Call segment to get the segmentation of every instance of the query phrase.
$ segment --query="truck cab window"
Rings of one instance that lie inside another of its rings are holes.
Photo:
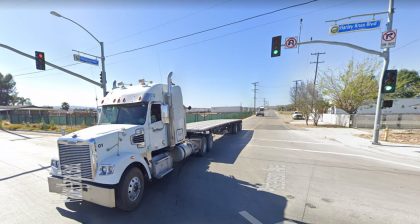
[[[127,124],[142,125],[145,123],[147,112],[147,107],[148,105],[145,101],[140,103],[129,104],[113,105],[107,105],[102,107],[98,124]]]
[[[152,104],[151,107],[151,123],[155,123],[156,122],[161,121],[161,108],[160,104]]]

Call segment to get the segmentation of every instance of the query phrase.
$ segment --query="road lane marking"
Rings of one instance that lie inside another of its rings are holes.
[[[329,145],[340,145],[342,144],[334,143],[330,143],[314,142],[302,141],[286,140],[277,140],[279,139],[275,140],[269,139],[253,138],[253,140],[261,141],[265,141],[282,142],[299,143],[308,144],[312,144]]]
[[[420,169],[420,166],[417,166],[409,164],[398,162],[382,159],[377,158],[368,156],[355,154],[345,153],[326,151],[312,150],[293,148],[281,147],[269,146],[255,145],[251,144],[247,146],[256,147],[267,148],[284,150],[293,151],[299,151],[313,153],[328,154],[344,156],[355,157],[367,159],[391,164],[403,166],[418,169]]]
[[[255,224],[262,224],[262,222],[261,222],[246,211],[242,211],[238,213],[250,222],[250,223]]]

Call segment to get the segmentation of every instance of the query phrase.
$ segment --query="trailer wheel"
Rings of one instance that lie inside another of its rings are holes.
[[[117,187],[116,192],[116,206],[120,209],[126,211],[131,211],[135,209],[139,204],[143,196],[145,185],[143,172],[137,167],[133,167],[125,173]]]
[[[238,132],[241,132],[242,130],[242,123],[237,123],[238,128]]]
[[[208,146],[207,142],[207,138],[203,136],[201,139],[201,146],[199,151],[198,154],[200,157],[204,156],[207,152],[208,147],[206,146]]]
[[[238,125],[236,123],[232,123],[234,124],[231,124],[231,133],[233,134],[237,134],[238,132]]]
[[[213,147],[213,142],[214,144],[213,137],[212,133],[210,133],[209,135],[208,133],[206,140],[207,138],[207,151],[210,151]]]

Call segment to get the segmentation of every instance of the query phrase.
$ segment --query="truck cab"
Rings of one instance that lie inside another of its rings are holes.
[[[133,210],[139,205],[145,189],[145,181],[162,178],[173,170],[173,163],[182,161],[192,154],[204,155],[213,145],[213,133],[224,133],[228,130],[232,133],[238,133],[242,128],[242,120],[215,120],[197,124],[188,131],[186,124],[186,109],[183,104],[182,92],[180,87],[172,83],[172,72],[168,76],[168,84],[160,84],[150,85],[142,82],[138,85],[121,86],[112,90],[100,101],[99,120],[97,125],[61,137],[57,140],[58,152],[58,158],[52,159],[51,164],[51,175],[48,179],[49,191],[67,196],[70,200],[86,200],[104,206],[129,211]]]
[[[143,83],[133,86],[122,86],[109,92],[100,102],[99,121],[97,125],[61,137],[57,140],[58,152],[58,158],[51,161],[51,175],[48,179],[50,192],[64,194],[70,198],[84,200],[109,207],[118,207],[124,210],[133,210],[138,204],[144,191],[144,181],[162,177],[171,171],[173,160],[185,157],[192,153],[194,146],[185,142],[186,134],[185,111],[180,87],[172,84],[170,74],[168,78],[169,87],[165,84],[150,85]]]
[[[260,107],[257,109],[256,116],[264,116],[264,112],[265,108],[264,107]]]

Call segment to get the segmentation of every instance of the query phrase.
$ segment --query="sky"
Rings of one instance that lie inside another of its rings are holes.
[[[270,58],[271,38],[280,34],[284,38],[299,35],[299,20],[303,18],[301,41],[324,40],[348,42],[379,51],[381,33],[386,30],[386,15],[376,15],[374,19],[381,19],[380,29],[342,34],[330,35],[329,28],[332,24],[324,21],[361,14],[388,11],[388,0],[321,0],[302,6],[281,11],[229,26],[133,52],[110,56],[119,52],[137,48],[243,19],[310,0],[246,1],[231,0],[181,1],[160,0],[156,1],[68,1],[7,1],[0,2],[0,43],[10,46],[32,55],[37,51],[43,51],[47,61],[61,66],[75,63],[72,50],[77,50],[100,56],[100,45],[81,28],[66,20],[50,15],[53,10],[81,24],[100,40],[104,42],[106,59],[105,63],[108,83],[107,88],[111,89],[113,81],[136,84],[141,79],[163,84],[169,71],[174,73],[173,82],[182,87],[185,105],[195,107],[228,106],[253,106],[253,82],[258,82],[257,106],[262,105],[264,97],[272,106],[290,103],[289,90],[294,85],[293,80],[314,80],[315,64],[309,63],[317,59],[310,53],[319,52],[327,53],[320,56],[319,75],[328,69],[339,72],[352,59],[360,62],[367,58],[382,60],[378,57],[345,47],[315,44],[301,46],[298,53],[297,49],[282,49],[280,57]],[[5,49],[0,49],[0,73],[13,75],[19,95],[30,98],[33,104],[39,106],[58,106],[64,101],[73,106],[84,106],[95,107],[102,96],[102,90],[88,82],[56,70],[40,71],[36,70],[34,61]],[[395,0],[395,10],[393,28],[397,30],[397,46],[391,49],[390,68],[420,70],[420,32],[415,21],[420,21],[420,4],[413,0]],[[80,64],[65,68],[99,82],[100,66]],[[340,21],[339,24],[372,20],[372,15]]]

